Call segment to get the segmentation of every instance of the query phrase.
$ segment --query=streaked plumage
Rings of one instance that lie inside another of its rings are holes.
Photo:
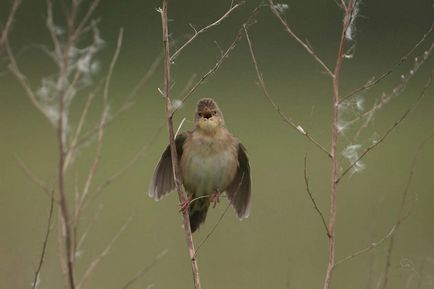
[[[225,192],[236,213],[239,218],[247,218],[249,213],[251,190],[251,182],[249,161],[244,147],[224,126],[223,116],[215,101],[209,98],[204,98],[198,102],[195,118],[195,127],[193,131],[179,134],[175,140],[180,166],[182,180],[189,197],[192,201],[189,207],[190,224],[193,232],[204,222],[210,203],[211,195]],[[175,189],[170,150],[169,145],[165,150],[155,170],[149,189],[149,195],[158,200]]]

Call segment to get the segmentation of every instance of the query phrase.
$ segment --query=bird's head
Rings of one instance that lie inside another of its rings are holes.
[[[211,134],[215,132],[218,128],[223,126],[224,122],[223,115],[219,108],[217,104],[213,99],[209,98],[204,98],[198,101],[195,117],[195,121],[196,127],[206,133]]]

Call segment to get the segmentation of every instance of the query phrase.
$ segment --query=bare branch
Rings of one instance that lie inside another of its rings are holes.
[[[218,70],[224,61],[234,49],[238,43],[242,39],[243,33],[243,27],[241,27],[232,43],[229,46],[224,53],[222,53],[217,61],[214,66],[199,79],[188,91],[180,100],[184,103],[188,97],[192,95],[201,84],[209,77]],[[259,12],[260,6],[253,10],[253,11],[243,25],[250,26],[253,22],[254,19]],[[176,109],[173,111],[176,112]]]
[[[48,241],[49,236],[52,229],[52,221],[54,205],[54,191],[52,191],[51,194],[50,206],[48,215],[46,232],[44,238],[42,247],[41,254],[37,268],[35,272],[34,280],[32,284],[32,289],[36,289],[40,279],[40,274],[44,261],[45,258]]]
[[[423,149],[428,142],[434,139],[434,131],[419,144],[414,155],[409,174],[405,187],[402,194],[401,202],[397,216],[397,219],[395,223],[396,232],[398,232],[402,223],[408,215],[405,211],[405,207],[407,203],[410,186],[412,183],[418,158]],[[387,250],[386,256],[386,260],[384,272],[384,277],[382,281],[381,288],[386,289],[388,285],[389,278],[389,274],[391,265],[392,258],[396,233],[391,236]]]
[[[20,158],[16,157],[16,159],[18,164],[23,170],[28,177],[39,187],[51,198],[51,193],[52,191],[46,183],[34,174]]]
[[[212,228],[202,241],[198,245],[196,250],[194,256],[196,256],[199,250],[211,236],[214,232],[218,226],[221,222],[223,218],[227,212],[230,206],[230,202],[228,202],[228,203],[222,214],[221,214],[219,218]],[[191,200],[192,203],[195,200]],[[209,197],[211,196],[207,196],[205,197]]]
[[[0,52],[2,51],[6,44],[8,37],[8,35],[11,29],[13,20],[15,16],[16,12],[18,8],[21,3],[21,0],[13,0],[11,8],[7,19],[6,22],[2,28],[1,26],[0,35]]]
[[[116,180],[122,176],[141,158],[145,156],[145,152],[150,148],[157,138],[157,137],[161,132],[165,124],[161,123],[155,134],[150,140],[149,142],[145,143],[135,155],[128,162],[125,166],[113,174],[96,188],[95,192],[93,194],[90,198],[89,202],[94,199],[98,197],[104,190]],[[86,205],[85,203],[84,206]]]
[[[358,115],[354,119],[345,122],[345,124],[343,128],[348,127],[361,120],[364,120],[362,124],[355,135],[355,139],[359,136],[363,129],[366,128],[373,118],[376,112],[383,108],[387,104],[393,99],[402,93],[405,89],[409,81],[413,78],[416,73],[429,57],[434,49],[434,41],[430,47],[426,50],[421,58],[416,57],[415,65],[412,67],[407,75],[402,74],[400,82],[388,94],[384,93],[381,96],[373,105],[370,109]]]
[[[330,234],[328,230],[328,227],[323,214],[319,208],[311,192],[309,184],[309,178],[307,172],[307,155],[306,153],[304,160],[304,178],[306,186],[306,190],[314,207],[321,219],[325,229],[327,236],[330,237]]]
[[[168,252],[167,248],[157,255],[155,259],[149,264],[141,270],[138,272],[128,281],[120,288],[122,289],[126,289],[133,285],[137,280],[143,276],[148,272],[157,264],[159,260],[165,256]]]
[[[325,153],[331,158],[331,155],[320,143],[310,136],[310,133],[302,128],[301,126],[296,124],[282,112],[279,106],[275,102],[269,93],[267,89],[261,72],[257,63],[256,58],[254,54],[251,41],[248,33],[246,27],[244,30],[246,35],[247,43],[248,41],[249,48],[253,63],[255,67],[256,73],[260,87],[262,88],[263,93],[266,98],[284,121],[286,123],[293,128],[299,133],[308,139],[312,143]]]
[[[418,97],[416,101],[412,105],[412,106],[408,108],[400,118],[396,121],[393,124],[384,134],[379,140],[375,142],[367,148],[363,152],[357,159],[346,168],[336,180],[336,183],[339,183],[344,176],[364,157],[373,149],[385,140],[390,133],[405,120],[410,113],[415,109],[425,95],[426,90],[430,87],[432,80],[434,72],[430,74],[428,79]]]
[[[89,233],[98,217],[101,212],[103,208],[103,206],[101,205],[99,205],[92,218],[89,222],[86,229],[85,229],[81,235],[79,240],[76,243],[75,248],[74,250],[76,255],[79,256],[80,255],[81,247],[84,243]]]
[[[110,253],[110,251],[114,244],[121,235],[125,230],[133,218],[131,216],[124,224],[117,233],[112,239],[101,253],[93,260],[89,266],[85,271],[82,278],[77,285],[77,289],[81,289],[82,287],[102,260]]]
[[[10,46],[9,45],[8,41],[6,41],[6,50],[8,54],[9,60],[10,60],[9,69],[11,72],[17,79],[18,80],[25,91],[31,102],[40,113],[49,120],[49,119],[44,109],[37,99],[26,76],[21,72],[18,66],[13,52]]]
[[[94,98],[95,96],[95,92],[91,92],[88,96],[84,107],[81,113],[77,127],[66,154],[65,161],[65,169],[67,170],[76,150],[75,147],[76,149],[77,142],[83,128],[87,114]]]
[[[392,237],[395,232],[396,228],[395,224],[390,231],[383,237],[377,241],[372,243],[366,247],[357,251],[350,255],[337,261],[335,264],[335,267],[354,258],[366,253],[379,246]]]
[[[76,34],[77,36],[81,34],[79,33],[82,33],[86,26],[91,16],[97,7],[100,1],[101,0],[93,0],[90,5],[88,9],[87,8],[86,13],[84,16],[81,20],[76,29]]]
[[[338,165],[337,147],[338,145],[338,107],[340,96],[340,74],[344,59],[346,42],[345,37],[348,28],[353,20],[353,16],[354,8],[357,3],[357,0],[350,0],[345,8],[345,12],[343,16],[343,20],[341,33],[332,81],[333,89],[333,94],[332,109],[333,113],[332,128],[331,151],[331,165],[330,188],[330,200],[328,230],[329,234],[328,243],[328,260],[325,277],[323,285],[323,289],[329,289],[331,282],[335,264],[336,225],[337,219],[337,191]]]
[[[211,28],[218,25],[226,18],[236,9],[244,4],[245,2],[243,1],[232,6],[232,4],[230,8],[226,13],[217,20],[214,22],[206,26],[199,30],[193,29],[194,33],[192,37],[187,40],[184,44],[171,55],[170,60],[173,63],[176,58],[185,47],[187,46],[201,34],[205,32]]]
[[[278,19],[292,38],[293,38],[319,63],[332,78],[334,77],[334,74],[323,61],[314,51],[310,45],[306,42],[305,42],[299,37],[297,35],[289,26],[287,22],[283,19],[280,13],[275,9],[275,5],[272,0],[269,0],[270,6],[270,8],[272,12]]]
[[[169,40],[168,13],[168,0],[163,0],[163,5],[161,10],[160,8],[161,15],[164,58],[164,75],[163,73],[164,88],[165,108],[167,119],[168,130],[170,147],[174,180],[180,203],[181,202],[186,199],[186,194],[183,188],[179,172],[179,165],[175,143],[174,136],[173,122],[172,119],[173,114],[171,101],[169,93],[170,85],[170,53]],[[194,243],[191,231],[188,208],[183,212],[184,230],[189,254],[192,268],[193,278],[195,289],[201,289],[199,270],[196,258],[195,257],[195,252]]]
[[[374,86],[378,84],[392,74],[394,70],[395,70],[400,66],[407,61],[414,52],[421,44],[425,42],[425,41],[432,32],[434,28],[434,21],[426,32],[421,39],[395,64],[388,70],[379,76],[371,79],[362,86],[352,91],[348,94],[340,99],[340,104],[355,95],[361,92],[369,89]]]

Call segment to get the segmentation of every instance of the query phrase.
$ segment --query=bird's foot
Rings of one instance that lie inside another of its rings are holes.
[[[218,191],[214,192],[211,196],[211,201],[213,204],[213,208],[215,208],[218,202],[219,204],[220,200],[220,193]]]
[[[191,201],[191,197],[187,197],[187,198],[181,201],[179,205],[180,205],[180,209],[179,212],[184,213],[182,214],[186,213],[190,205]]]

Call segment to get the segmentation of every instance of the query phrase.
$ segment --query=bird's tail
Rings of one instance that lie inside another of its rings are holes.
[[[190,204],[189,211],[189,215],[191,231],[194,232],[198,229],[201,224],[205,221],[210,203],[210,202],[209,198],[205,197],[207,198],[200,198],[195,200]]]

